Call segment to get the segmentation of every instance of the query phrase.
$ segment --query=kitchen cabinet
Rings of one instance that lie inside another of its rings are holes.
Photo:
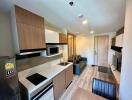
[[[48,29],[45,29],[45,33],[46,43],[59,43],[59,33]]]
[[[72,81],[73,77],[73,65],[69,66],[66,70],[66,87],[68,87]]]
[[[67,42],[67,35],[65,34],[53,31],[54,30],[45,29],[45,33],[46,43],[49,44],[66,44]]]
[[[73,65],[70,65],[70,66],[58,75],[53,79],[54,87],[54,94],[55,100],[58,100],[62,94],[70,84],[72,82],[73,78]]]
[[[44,38],[44,34],[43,36],[44,32],[40,29],[42,28],[35,28],[34,26],[30,26],[26,24],[21,23],[17,23],[17,27],[19,35],[19,40],[20,50],[33,49],[38,49],[45,48]]]
[[[123,34],[121,34],[117,36],[116,37],[115,45],[118,47],[123,47]]]
[[[61,96],[65,89],[65,70],[62,72],[53,79],[54,87],[54,96],[55,100],[58,100],[60,96]]]
[[[45,45],[44,24],[44,18],[43,18],[28,11],[17,6],[15,8],[16,14],[16,18],[17,28],[19,36],[19,42],[20,48],[21,50],[30,49],[39,49],[47,47]]]
[[[66,44],[67,42],[67,35],[62,33],[59,33],[59,43]]]
[[[18,42],[13,44],[15,44],[15,48],[20,49],[15,51],[17,52],[15,53],[21,53],[21,51],[35,50],[42,49],[46,48],[45,40],[44,23],[44,18],[37,15],[31,12],[17,6],[15,6],[13,10],[11,15],[12,23],[12,27],[14,39],[14,42]]]

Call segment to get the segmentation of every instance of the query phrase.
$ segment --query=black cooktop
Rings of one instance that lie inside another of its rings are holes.
[[[47,79],[47,78],[37,73],[36,73],[32,75],[27,77],[28,80],[35,85],[37,85]]]

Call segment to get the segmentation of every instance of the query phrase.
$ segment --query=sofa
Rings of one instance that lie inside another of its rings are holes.
[[[80,75],[82,71],[83,71],[87,64],[87,58],[86,57],[82,57],[79,55],[75,55],[73,56],[68,58],[69,63],[70,62],[73,62],[73,73],[76,75]]]

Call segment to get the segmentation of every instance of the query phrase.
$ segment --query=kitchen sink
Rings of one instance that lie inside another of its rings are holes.
[[[68,62],[63,62],[59,63],[59,65],[65,66],[69,64]]]

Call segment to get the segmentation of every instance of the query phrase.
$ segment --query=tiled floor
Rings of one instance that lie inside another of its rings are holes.
[[[108,81],[113,82],[115,82],[113,75],[109,75],[106,73],[98,72],[98,67],[94,66],[96,67],[89,66],[88,65],[80,76],[75,76],[72,83],[71,84],[63,94],[60,99],[61,100],[71,100],[71,98],[74,93],[78,87],[85,89],[83,90],[91,91],[92,89],[92,80],[94,77],[97,78]]]

